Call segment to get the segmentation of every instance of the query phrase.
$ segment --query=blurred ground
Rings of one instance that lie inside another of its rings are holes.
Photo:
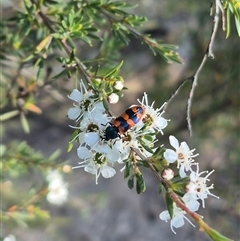
[[[181,140],[185,139],[193,149],[195,146],[200,154],[199,161],[202,170],[216,170],[210,179],[215,185],[213,193],[220,196],[219,200],[211,197],[206,200],[206,210],[202,209],[198,212],[204,216],[204,220],[226,236],[235,240],[240,240],[239,233],[240,222],[239,215],[239,104],[239,50],[239,40],[235,33],[226,41],[223,33],[219,29],[215,44],[215,60],[209,60],[199,78],[199,83],[193,105],[193,124],[194,136],[190,138],[187,131],[185,106],[190,88],[187,84],[169,106],[165,117],[170,118],[171,122],[163,137],[159,138],[161,142],[166,144],[169,133],[173,133]],[[96,187],[94,177],[86,173],[80,168],[65,177],[69,187],[69,201],[61,207],[55,207],[49,204],[45,204],[52,215],[51,222],[46,226],[28,229],[16,228],[7,231],[14,234],[18,241],[111,241],[160,241],[164,240],[181,241],[209,240],[205,234],[198,231],[198,227],[193,228],[188,223],[182,228],[177,230],[177,235],[172,234],[169,224],[159,220],[158,216],[165,208],[162,197],[157,194],[157,180],[148,172],[144,173],[147,185],[147,191],[141,195],[137,195],[134,190],[129,190],[122,174],[118,172],[114,178],[107,180],[100,178]],[[208,1],[202,1],[200,12],[199,5],[183,1],[180,6],[174,8],[178,1],[165,2],[151,1],[137,1],[140,7],[135,10],[139,15],[148,16],[149,21],[144,30],[150,32],[167,42],[178,45],[180,54],[184,59],[185,65],[172,64],[168,66],[158,57],[153,57],[147,48],[133,40],[130,46],[122,51],[124,60],[123,73],[128,89],[123,100],[114,109],[114,113],[119,114],[128,106],[136,102],[136,98],[141,98],[143,92],[148,91],[150,100],[156,100],[156,106],[161,106],[169,97],[179,81],[192,74],[200,62],[205,50],[211,31],[211,18],[207,16]],[[25,135],[15,119],[9,122],[4,132],[4,141],[17,140],[25,140],[34,148],[41,151],[47,156],[58,148],[62,149],[62,159],[69,159],[69,164],[74,166],[78,162],[76,152],[66,153],[66,144],[72,131],[68,126],[71,122],[66,119],[67,110],[72,103],[66,97],[62,103],[53,103],[52,100],[42,101],[42,109],[47,108],[43,116],[36,116],[30,115],[31,129],[31,135]],[[186,10],[188,6],[191,11]]]

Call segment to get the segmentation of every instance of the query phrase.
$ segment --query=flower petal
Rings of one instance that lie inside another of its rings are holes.
[[[171,221],[172,226],[174,226],[176,228],[182,227],[184,224],[184,220],[183,216],[175,216]]]
[[[162,117],[158,117],[155,122],[157,123],[155,125],[158,127],[156,128],[163,129],[167,126],[168,123],[166,119]]]
[[[182,178],[186,177],[185,168],[183,165],[181,165],[179,170],[179,174],[181,178]]]
[[[77,150],[77,154],[80,159],[85,159],[83,160],[90,158],[92,154],[86,147],[82,147],[80,146]]]
[[[88,165],[84,167],[84,171],[86,171],[87,172],[95,175],[97,172],[97,167],[94,165]]]
[[[165,154],[163,154],[165,159],[170,163],[174,163],[177,159],[177,155],[176,152],[170,149],[168,149],[163,153]]]
[[[104,178],[109,178],[113,177],[116,173],[115,169],[106,165],[105,165],[101,167],[101,173]]]
[[[67,113],[67,115],[69,119],[73,120],[77,119],[81,112],[81,109],[78,107],[73,107],[69,109]]]
[[[166,210],[164,211],[159,214],[159,218],[162,220],[167,222],[168,219],[170,219],[170,216],[168,211]]]
[[[84,139],[87,145],[92,146],[96,144],[99,140],[100,139],[100,135],[96,132],[89,132],[85,134],[85,138]]]
[[[185,152],[189,152],[190,149],[186,142],[184,141],[185,142],[181,142],[181,146],[182,148]]]
[[[70,99],[74,101],[79,103],[79,102],[83,100],[83,94],[78,90],[76,89],[75,88],[69,96],[68,95],[69,99]]]
[[[169,141],[172,147],[173,146],[176,150],[179,146],[179,142],[174,136],[170,135],[169,137]]]

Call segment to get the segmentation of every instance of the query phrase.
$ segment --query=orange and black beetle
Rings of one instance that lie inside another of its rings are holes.
[[[109,124],[105,131],[105,136],[103,139],[107,140],[114,139],[118,137],[121,138],[121,135],[134,126],[142,119],[145,113],[145,110],[143,106],[132,106],[132,107],[128,109],[121,115],[115,119],[111,122]]]

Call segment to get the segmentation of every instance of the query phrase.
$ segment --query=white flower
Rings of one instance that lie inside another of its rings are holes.
[[[205,204],[204,199],[205,199],[209,196],[208,195],[218,198],[220,198],[213,194],[208,190],[215,188],[212,186],[214,185],[207,186],[206,182],[210,180],[208,178],[214,171],[213,169],[211,172],[205,171],[199,173],[199,165],[197,165],[197,170],[196,172],[192,171],[190,175],[190,181],[188,185],[186,187],[187,193],[190,193],[196,195],[197,198],[202,200],[202,204],[203,208],[205,208]],[[205,173],[209,173],[204,177],[201,177],[202,173],[203,175]]]
[[[175,151],[168,149],[164,152],[164,158],[170,163],[174,163],[176,160],[178,163],[177,168],[179,168],[179,173],[180,177],[186,177],[186,175],[185,171],[190,171],[192,170],[191,167],[194,163],[193,164],[194,160],[192,158],[197,156],[198,154],[193,155],[193,153],[195,149],[191,150],[189,148],[186,142],[181,142],[180,146],[179,143],[177,139],[174,136],[170,135],[169,138],[170,143],[175,149]]]
[[[84,172],[85,171],[94,175],[95,175],[96,179],[96,184],[98,184],[98,179],[101,173],[104,178],[109,178],[113,177],[116,173],[115,168],[111,167],[116,160],[117,162],[120,157],[120,155],[119,151],[115,148],[111,148],[107,145],[101,144],[102,143],[98,144],[97,144],[91,148],[87,148],[86,146],[80,146],[77,150],[78,155],[81,160],[83,160],[81,163],[80,161],[78,166],[73,167],[73,169],[78,168],[84,168]]]
[[[124,86],[122,82],[123,81],[116,81],[114,85],[114,88],[117,90],[122,90],[122,89]]]
[[[107,97],[109,103],[112,104],[116,104],[119,100],[119,96],[115,93],[113,93],[109,95],[108,98]]]
[[[178,208],[174,202],[173,205],[173,215],[172,220],[169,213],[167,210],[166,210],[160,213],[159,218],[162,220],[167,222],[170,218],[171,219],[170,224],[171,229],[174,234],[176,234],[176,233],[173,228],[173,227],[178,228],[183,226],[184,224],[184,219],[188,221],[193,227],[195,227],[187,217],[185,216],[186,212],[179,208],[179,206]],[[188,195],[185,194],[182,199],[187,207],[192,211],[197,211],[199,207],[199,204],[192,196]]]
[[[16,241],[16,239],[14,235],[10,234],[8,236],[3,239],[3,241]]]
[[[79,146],[78,150],[77,148],[77,153],[78,157],[82,160],[85,160],[81,163],[84,163],[90,159],[91,159],[92,155],[92,153],[89,147],[88,149],[86,146]]]
[[[93,132],[97,130],[93,128],[95,127],[99,130],[104,130],[106,129],[105,124],[109,122],[109,118],[102,112],[96,108],[94,108],[91,112],[89,111],[84,114],[83,118],[80,123],[79,126],[80,130],[84,131],[88,131]]]
[[[160,132],[163,134],[162,128],[163,129],[167,126],[167,122],[168,122],[165,118],[161,117],[164,112],[162,110],[165,104],[160,107],[161,108],[154,109],[153,106],[155,102],[152,103],[151,106],[148,104],[148,97],[146,93],[145,92],[141,102],[139,99],[138,101],[145,109],[145,116],[144,118],[151,122],[150,123],[149,127],[151,127],[156,130]]]
[[[91,113],[89,112],[84,115],[83,118],[79,124],[79,126],[80,127],[76,128],[80,130],[78,137],[80,145],[86,144],[91,147],[95,146],[100,140],[101,139],[106,127],[105,128],[105,124],[109,121],[106,115],[102,113],[98,113],[98,112],[93,110]]]
[[[49,182],[48,189],[49,191],[46,198],[47,198],[48,202],[49,202],[56,205],[60,205],[64,203],[67,200],[68,194],[67,184],[63,181],[62,177],[58,171],[54,170],[49,173],[46,178]]]
[[[94,103],[95,101],[96,103],[96,99],[93,98],[94,94],[91,92],[87,91],[87,90],[83,82],[81,80],[80,85],[80,91],[76,89],[75,88],[69,96],[69,98],[75,102],[73,107],[68,110],[68,114],[69,119],[78,121],[84,113],[86,111],[91,110]]]
[[[138,124],[133,128],[128,131],[126,139],[123,141],[121,147],[119,143],[119,145],[118,148],[121,153],[121,156],[122,160],[126,159],[129,155],[131,151],[132,148],[136,150],[140,153],[145,157],[147,158],[151,156],[155,149],[154,146],[154,141],[143,138],[141,138],[145,136],[144,135],[148,133],[147,131],[143,131],[138,127],[141,125],[137,125],[140,123],[136,123]],[[152,152],[150,152],[143,147],[143,142],[145,147],[146,146],[147,146],[152,149]],[[141,144],[138,139],[140,136],[141,140]]]

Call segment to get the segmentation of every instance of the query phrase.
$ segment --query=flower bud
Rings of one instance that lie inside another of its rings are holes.
[[[114,88],[117,90],[122,90],[122,89],[124,86],[122,82],[123,81],[116,81],[114,85]]]
[[[174,177],[174,173],[172,169],[168,168],[167,168],[163,170],[161,175],[164,179],[169,180],[170,180]]]
[[[111,104],[116,104],[118,102],[119,98],[119,96],[115,93],[113,93],[109,95],[108,98],[108,102]]]

